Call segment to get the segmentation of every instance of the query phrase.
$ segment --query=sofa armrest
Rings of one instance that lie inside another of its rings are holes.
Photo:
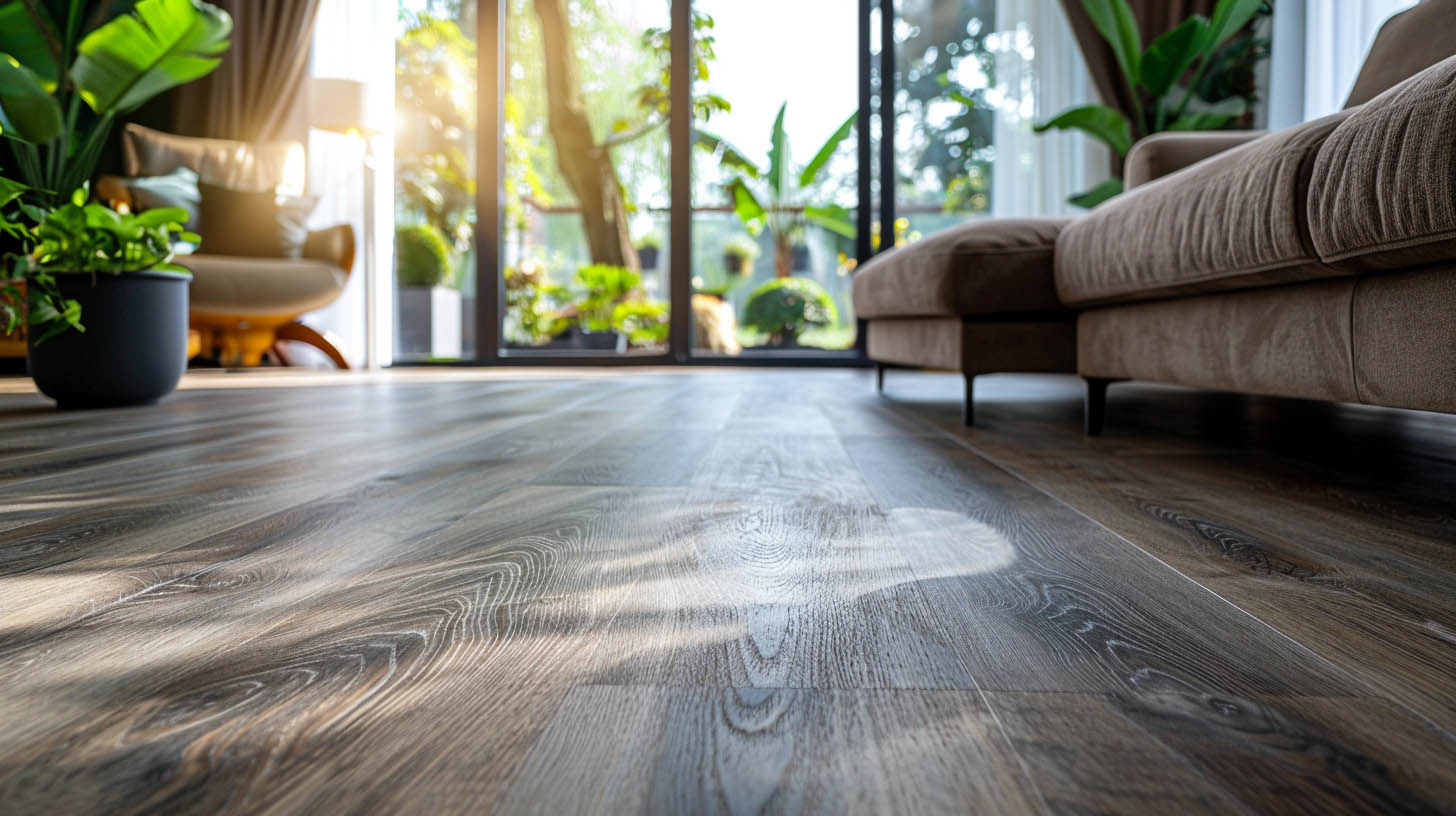
[[[1267,131],[1176,131],[1153,134],[1140,140],[1129,150],[1124,163],[1124,188],[1130,189],[1177,171],[1229,149],[1242,145],[1265,135]]]
[[[352,272],[356,249],[356,242],[353,227],[348,224],[341,224],[320,230],[312,231],[308,234],[303,251],[304,258],[332,263],[347,272]]]

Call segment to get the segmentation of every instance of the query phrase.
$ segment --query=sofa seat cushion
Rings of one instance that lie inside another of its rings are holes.
[[[857,315],[864,318],[986,315],[1041,312],[1060,309],[1053,286],[1053,255],[1057,236],[1069,220],[1048,218],[1023,218],[1015,219],[978,219],[938,233],[920,242],[885,252],[860,267],[853,280],[853,302]]]
[[[193,272],[189,293],[191,311],[219,315],[294,316],[326,306],[338,297],[347,282],[347,271],[328,263],[305,259],[266,259],[200,254],[178,257],[175,262]]]
[[[1076,307],[1138,301],[1280,284],[1327,277],[1338,274],[1318,261],[1308,234],[1304,211],[1310,172],[1320,145],[1349,113],[1344,112],[1273,133],[1219,154],[1111,199],[1062,230],[1056,253],[1056,288],[1064,304]]]
[[[1353,272],[1456,262],[1456,57],[1451,57],[1420,73],[1368,102],[1335,129],[1315,159],[1308,205],[1308,215],[1314,245],[1322,260]]]

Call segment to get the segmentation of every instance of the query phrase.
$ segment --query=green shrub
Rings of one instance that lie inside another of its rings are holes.
[[[650,346],[664,344],[668,341],[669,327],[669,305],[661,301],[641,299],[622,302],[614,307],[611,320],[613,328],[627,335],[631,346]]]
[[[767,335],[771,345],[790,345],[796,342],[798,336],[808,329],[833,325],[838,322],[837,310],[831,297],[817,282],[807,278],[789,277],[776,279],[763,284],[750,295],[744,307],[743,325]]]
[[[572,305],[579,316],[580,327],[589,331],[605,331],[611,329],[612,313],[616,304],[625,300],[641,283],[641,275],[626,268],[601,264],[594,264],[579,268],[576,274],[576,282],[583,291],[580,296]]]
[[[451,273],[451,251],[445,237],[436,226],[429,224],[400,226],[395,233],[395,251],[396,275],[400,286],[428,288],[448,283]]]

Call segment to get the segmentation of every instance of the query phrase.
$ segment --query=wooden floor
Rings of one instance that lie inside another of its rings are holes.
[[[577,812],[1456,813],[1456,418],[1128,385],[1113,388],[1107,435],[1083,438],[1076,379],[998,376],[978,381],[978,429],[958,427],[958,377],[892,371],[879,398],[866,371],[704,370],[421,372],[375,377],[199,376],[157,408],[59,414],[15,381],[0,402],[0,811],[15,814],[229,812],[340,813]]]

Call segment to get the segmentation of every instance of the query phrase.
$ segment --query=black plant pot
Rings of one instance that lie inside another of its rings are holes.
[[[810,262],[810,252],[808,247],[803,245],[795,245],[792,249],[792,270],[795,272],[801,272],[808,271]]]
[[[188,329],[188,285],[191,278],[180,274],[152,271],[138,274],[95,276],[75,274],[56,275],[60,293],[81,303],[81,319],[85,332],[68,330],[37,345],[34,332],[28,344],[28,370],[40,391],[64,409],[125,406],[150,404],[173,391],[186,368]]]
[[[602,331],[585,331],[574,325],[551,340],[547,347],[557,349],[625,352],[627,336],[614,330]]]
[[[640,265],[643,270],[656,270],[658,266],[660,250],[656,247],[642,247],[638,249]]]

